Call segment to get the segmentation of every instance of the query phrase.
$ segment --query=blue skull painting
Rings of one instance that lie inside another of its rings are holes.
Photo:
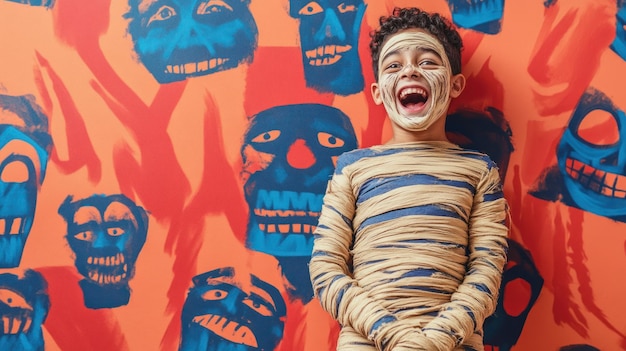
[[[19,266],[24,248],[34,220],[38,191],[44,180],[50,151],[52,146],[51,138],[48,132],[48,122],[47,118],[31,96],[16,96],[0,95],[0,251],[0,268],[9,268]]]
[[[361,24],[366,6],[362,0],[290,0],[290,16],[299,19],[299,30],[306,85],[322,92],[329,92],[341,95],[350,95],[363,90],[364,80],[358,53],[358,43]]]
[[[314,231],[318,221],[328,180],[334,170],[336,158],[342,153],[357,147],[357,139],[349,118],[340,109],[320,104],[279,105],[262,111],[253,117],[244,138],[242,149],[244,185],[245,198],[249,207],[249,217],[246,246],[253,250],[270,254],[278,259],[287,278],[293,286],[291,293],[309,299],[312,295],[307,265],[312,252]]]
[[[0,349],[15,351],[43,351],[45,347],[42,326],[48,314],[50,306],[49,296],[47,290],[47,283],[41,274],[32,270],[25,270],[21,276],[10,273],[0,273]]]
[[[208,75],[215,72],[234,68],[244,62],[251,62],[257,45],[258,33],[256,23],[249,9],[249,0],[129,0],[130,10],[126,15],[130,19],[128,30],[133,39],[135,50],[140,60],[160,84],[183,80],[189,77]]]
[[[567,205],[622,222],[626,221],[626,141],[625,135],[626,117],[624,111],[615,106],[608,96],[594,88],[588,88],[579,101],[562,136],[557,148],[557,165],[545,171],[541,178],[530,193],[538,198],[554,201],[558,199]]]
[[[626,60],[626,0],[617,0],[616,27],[616,33],[615,38],[610,46],[612,50],[620,56],[624,60]]]
[[[92,309],[118,307],[127,304],[130,298],[129,282],[134,274],[136,260],[146,240],[148,225],[148,218],[144,209],[136,205],[124,195],[94,195],[85,199],[74,201],[69,195],[59,208],[59,214],[66,220],[68,228],[66,237],[70,247],[75,255],[75,265],[78,271],[84,278],[79,283],[84,295],[85,306]]]
[[[448,0],[449,6],[451,11],[453,23],[462,28],[471,29],[475,31],[487,34],[496,34],[500,32],[504,6],[504,0]]]
[[[201,274],[193,278],[193,285],[189,290],[182,312],[182,332],[179,351],[273,351],[283,337],[286,308],[284,300],[278,289],[254,275],[241,272],[233,267],[225,267]]]

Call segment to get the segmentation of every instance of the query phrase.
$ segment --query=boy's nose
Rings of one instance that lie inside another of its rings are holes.
[[[410,64],[405,66],[404,66],[402,70],[402,77],[414,77],[416,78],[420,76],[419,71],[416,66],[412,65],[414,64]]]

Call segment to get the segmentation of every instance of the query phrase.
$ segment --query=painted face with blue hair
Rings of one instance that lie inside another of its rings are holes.
[[[306,82],[308,86],[322,92],[330,92],[342,95],[354,94],[362,90],[364,82],[358,52],[358,42],[361,23],[366,6],[362,0],[290,0],[290,15],[300,21],[299,27],[300,41]]]
[[[129,0],[130,10],[126,16],[131,19],[128,30],[133,39],[135,50],[140,60],[159,83],[165,83],[184,80],[189,77],[201,76],[224,70],[235,68],[243,62],[251,61],[257,45],[258,30],[254,19],[248,7],[250,0]]]
[[[32,270],[25,270],[21,276],[10,273],[0,273],[0,349],[16,351],[41,351],[45,349],[42,326],[49,312],[50,304],[47,288],[47,283],[41,274]]]
[[[190,289],[182,311],[182,331],[180,351],[272,351],[282,339],[286,312],[285,302],[278,289],[254,275],[246,272],[241,272],[232,267],[225,267],[200,274],[193,278],[193,285]]]
[[[134,274],[136,260],[146,240],[148,222],[148,218],[144,209],[136,205],[124,195],[117,194],[108,196],[96,195],[75,202],[70,195],[59,208],[59,212],[67,222],[68,228],[66,237],[70,247],[75,254],[75,264],[78,271],[85,278],[79,283],[83,293],[86,308],[108,308],[126,305],[130,297],[130,291],[129,282]]]

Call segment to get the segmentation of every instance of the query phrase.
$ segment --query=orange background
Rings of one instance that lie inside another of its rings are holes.
[[[72,253],[65,240],[66,224],[56,211],[67,195],[81,199],[94,194],[124,193],[150,213],[149,235],[138,260],[129,304],[104,311],[84,311],[80,318],[66,315],[67,329],[49,318],[44,325],[46,350],[70,350],[89,343],[90,335],[108,332],[122,340],[116,345],[127,350],[177,350],[180,334],[180,310],[193,275],[229,265],[250,269],[279,288],[283,283],[275,258],[245,249],[239,237],[243,223],[231,219],[247,219],[243,201],[240,148],[250,115],[268,107],[289,103],[323,102],[338,108],[350,117],[361,147],[385,141],[389,134],[382,107],[370,104],[369,85],[373,80],[367,46],[369,30],[395,6],[417,6],[451,16],[446,0],[368,1],[362,26],[360,49],[366,85],[362,92],[346,96],[318,94],[304,87],[285,86],[284,76],[300,71],[298,21],[288,16],[288,0],[252,0],[250,8],[258,27],[258,47],[253,61],[229,70],[165,85],[158,84],[136,57],[123,15],[128,9],[125,1],[59,0],[50,8],[0,1],[0,49],[0,93],[8,95],[33,94],[48,116],[54,149],[38,199],[35,219],[19,268],[51,272],[74,272]],[[501,110],[512,128],[514,148],[505,177],[505,194],[511,205],[512,237],[530,251],[545,283],[514,350],[555,350],[570,344],[590,344],[602,350],[626,349],[626,311],[623,296],[626,286],[626,249],[625,224],[562,204],[536,199],[527,193],[546,168],[556,163],[556,146],[582,92],[590,85],[601,90],[622,110],[626,109],[626,62],[608,47],[615,37],[616,1],[603,0],[561,0],[546,8],[541,0],[521,1],[508,0],[505,4],[501,31],[494,36],[460,28],[465,44],[463,71],[469,80],[463,97],[452,106],[482,109],[491,105]],[[291,306],[281,350],[325,350],[332,347],[337,327],[313,300],[308,306]],[[51,315],[61,316],[76,282],[51,280],[68,274],[47,274],[51,298]],[[120,148],[131,151],[138,167],[115,170],[113,153]],[[159,157],[168,150],[174,153],[179,174],[170,174],[172,163]],[[107,330],[93,330],[89,322],[99,318],[109,321]],[[265,81],[247,81],[252,70],[269,72]],[[89,163],[89,146],[99,163],[100,177],[92,173],[97,167]],[[183,223],[195,231],[180,233],[172,227]],[[84,123],[84,131],[77,131],[76,122]]]

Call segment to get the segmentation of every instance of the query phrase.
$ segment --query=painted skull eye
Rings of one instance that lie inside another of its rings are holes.
[[[22,162],[18,161],[14,161],[7,164],[4,168],[0,177],[3,182],[8,183],[22,183],[28,181],[29,177],[28,167]]]
[[[317,14],[323,12],[323,8],[316,2],[312,1],[307,4],[301,8],[298,14],[307,16]]]
[[[82,241],[93,241],[95,237],[94,233],[92,231],[88,230],[86,231],[85,231],[75,234],[74,237],[75,238]]]
[[[325,147],[332,148],[336,148],[341,147],[345,144],[344,140],[341,139],[329,133],[323,132],[319,132],[317,136],[318,136],[318,140],[321,145]]]
[[[211,0],[209,1],[205,1],[200,3],[197,10],[197,14],[203,15],[207,14],[211,14],[218,13],[226,11],[232,12],[233,8],[221,0]]]
[[[342,3],[337,7],[340,13],[352,12],[356,11],[356,6],[354,5],[348,5],[344,3]]]
[[[263,316],[271,316],[274,314],[272,310],[268,307],[266,303],[262,301],[259,301],[259,299],[251,298],[248,298],[244,299],[243,303],[258,313]]]
[[[212,289],[202,294],[202,298],[207,301],[212,300],[221,300],[227,297],[228,296],[228,292],[224,290],[218,289]]]
[[[259,134],[259,135],[252,139],[252,142],[260,143],[264,143],[269,142],[276,140],[280,136],[281,132],[278,130],[270,130],[272,131],[267,131],[263,133]]]
[[[169,19],[177,15],[176,10],[170,6],[164,5],[159,8],[154,15],[152,15],[148,21],[148,25],[149,25],[153,22],[158,21],[164,21]]]
[[[125,234],[125,232],[122,228],[118,227],[107,228],[107,234],[110,236],[120,236],[124,234]]]
[[[600,146],[607,146],[616,144],[619,140],[619,127],[615,118],[610,112],[603,110],[595,109],[585,116],[578,127],[577,133],[580,138],[593,145]]]

